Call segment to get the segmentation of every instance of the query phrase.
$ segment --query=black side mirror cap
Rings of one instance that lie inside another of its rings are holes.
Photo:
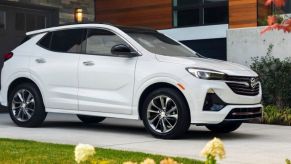
[[[133,57],[138,56],[138,53],[134,51],[126,45],[122,44],[120,44],[113,46],[111,49],[111,53],[114,55],[124,56]]]

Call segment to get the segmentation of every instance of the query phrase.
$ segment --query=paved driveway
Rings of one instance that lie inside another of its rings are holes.
[[[234,133],[228,134],[215,134],[208,131],[203,127],[192,126],[190,130],[183,139],[177,140],[164,140],[156,139],[147,133],[143,127],[141,122],[129,120],[109,119],[100,124],[85,126],[73,115],[53,114],[49,114],[45,123],[41,128],[19,128],[14,125],[7,114],[0,114],[0,138],[6,138],[25,139],[32,140],[56,143],[74,144],[83,143],[88,143],[100,147],[146,152],[150,153],[201,159],[199,153],[206,143],[208,141],[214,137],[219,137],[224,141],[226,149],[227,158],[219,163],[239,163],[278,164],[283,163],[286,158],[291,159],[291,127],[251,124],[244,124],[239,130]]]

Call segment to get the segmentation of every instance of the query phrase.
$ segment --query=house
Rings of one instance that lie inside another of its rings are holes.
[[[60,24],[74,22],[74,12],[76,8],[82,9],[84,14],[84,22],[91,21],[103,22],[121,25],[134,26],[140,26],[154,28],[185,44],[196,51],[207,57],[225,60],[227,59],[227,40],[226,38],[228,29],[246,27],[256,27],[261,20],[264,20],[271,11],[271,8],[264,7],[264,0],[0,0],[0,53],[2,54],[14,48],[23,38],[25,32],[37,29],[54,26]],[[282,10],[291,11],[291,0],[288,0],[286,7]]]

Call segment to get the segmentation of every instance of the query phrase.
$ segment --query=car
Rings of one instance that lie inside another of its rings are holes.
[[[170,139],[182,137],[191,125],[205,126],[212,131],[219,133],[227,133],[236,130],[244,122],[253,119],[260,119],[262,115],[262,107],[261,103],[262,91],[258,75],[248,67],[229,62],[206,58],[177,41],[153,29],[118,26],[107,24],[89,23],[91,24],[76,24],[59,26],[28,32],[23,42],[11,52],[4,55],[4,65],[1,75],[1,92],[0,101],[3,106],[7,106],[11,118],[16,125],[23,127],[33,127],[40,126],[44,121],[48,112],[74,114],[82,121],[87,124],[98,123],[108,117],[115,118],[142,120],[147,131],[157,138]]]

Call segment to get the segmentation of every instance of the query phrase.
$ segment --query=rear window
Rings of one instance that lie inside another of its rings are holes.
[[[52,36],[52,32],[50,32],[46,34],[38,43],[38,45],[44,48],[49,49],[50,49],[51,38]]]
[[[83,29],[71,29],[69,30],[65,30],[53,32],[50,49],[53,51],[60,52],[77,53],[81,52],[81,46],[83,39],[84,33],[85,35],[85,30]]]
[[[71,29],[67,30],[64,30],[52,32],[47,33],[38,43],[38,45],[46,49],[57,52],[70,53],[80,53],[81,51],[81,46],[83,41],[84,41],[86,30],[84,29]]]

